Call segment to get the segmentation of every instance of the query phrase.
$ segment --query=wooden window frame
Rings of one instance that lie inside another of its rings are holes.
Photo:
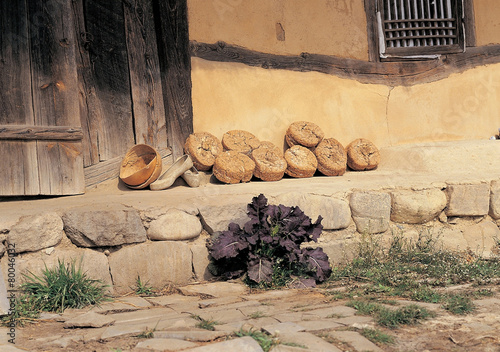
[[[476,45],[473,0],[465,0],[459,1],[459,12],[463,13],[463,18],[460,19],[459,29],[461,40],[460,46],[451,47],[447,46],[436,46],[396,48],[399,50],[390,50],[389,52],[381,53],[381,46],[385,43],[384,39],[380,39],[381,32],[380,21],[377,17],[382,0],[364,0],[367,19],[368,45],[368,54],[370,62],[396,61],[417,60],[426,60],[438,58],[440,55],[457,54],[463,53],[467,47],[471,47]]]

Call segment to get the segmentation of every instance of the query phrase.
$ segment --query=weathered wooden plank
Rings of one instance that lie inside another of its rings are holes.
[[[31,44],[31,61],[33,101],[35,120],[35,125],[42,126],[80,126],[75,48],[74,24],[70,1],[48,0],[41,1],[29,0],[28,7],[29,30],[32,37]],[[84,192],[83,163],[81,149],[81,142],[53,142],[37,141],[37,152],[40,188],[40,194],[49,195],[79,194]]]
[[[2,157],[2,167],[0,167],[0,196],[30,196],[39,194],[38,166],[36,145],[37,141],[0,141],[0,154]]]
[[[76,53],[78,80],[78,85],[81,123],[83,134],[83,159],[85,167],[99,163],[98,133],[100,124],[104,114],[97,92],[95,78],[92,69],[92,64],[88,50],[93,38],[91,34],[86,31],[83,0],[73,0],[72,5],[73,13],[75,21],[75,35],[77,47]]]
[[[376,62],[380,61],[379,49],[378,40],[378,32],[376,14],[376,9],[377,3],[373,0],[364,0],[364,5],[366,14],[367,22],[367,28],[368,50],[369,62]]]
[[[101,161],[108,160],[123,155],[134,143],[132,107],[126,43],[125,35],[123,6],[121,0],[84,0],[84,6],[88,52],[90,56],[91,67],[95,82],[96,94],[101,103],[102,116],[99,122],[97,137],[99,156]]]
[[[83,137],[82,129],[79,127],[53,126],[42,126],[10,125],[0,125],[0,140],[74,140],[81,140]]]
[[[34,124],[31,93],[31,84],[29,44],[26,0],[14,0],[12,1],[0,1],[0,124]],[[0,167],[0,195],[4,196],[23,195],[35,195],[39,193],[38,174],[36,152],[36,142],[0,141],[0,155],[2,155],[2,167]]]
[[[420,61],[380,62],[369,62],[360,60],[341,58],[332,56],[304,53],[298,56],[286,55],[278,55],[259,52],[221,42],[213,44],[200,43],[191,41],[191,52],[192,56],[212,61],[229,62],[236,62],[267,69],[280,69],[304,72],[319,72],[357,80],[363,83],[385,84],[391,86],[401,85],[406,86],[434,81],[448,77],[452,73],[462,72],[476,66],[496,63],[500,63],[500,45],[468,48],[465,53],[443,55],[437,59]]]
[[[84,169],[85,179],[85,184],[87,189],[97,185],[105,181],[119,177],[119,171],[120,167],[123,157],[117,157],[86,168]],[[170,165],[173,161],[172,157],[172,153],[170,149],[157,149],[162,158],[163,166],[163,172],[166,171],[166,165]]]
[[[144,143],[159,149],[167,147],[167,140],[165,116],[160,70],[153,12],[152,0],[130,0],[124,3],[125,23],[128,54],[135,129],[135,143]]]
[[[464,12],[465,18],[464,16],[465,36],[465,43],[467,47],[472,47],[476,46],[476,33],[475,18],[474,5],[473,0],[464,0]]]
[[[167,139],[175,158],[183,154],[183,146],[186,139],[193,131],[192,87],[191,78],[191,57],[189,49],[189,40],[187,6],[187,0],[154,0],[155,12],[158,16],[158,38],[164,100],[166,115]]]

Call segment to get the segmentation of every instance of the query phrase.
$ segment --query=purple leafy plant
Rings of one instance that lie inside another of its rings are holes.
[[[326,253],[320,248],[303,247],[302,243],[317,242],[323,228],[321,224],[322,219],[320,215],[315,223],[298,207],[287,207],[283,205],[268,205],[266,197],[262,194],[254,198],[247,208],[249,219],[242,228],[237,224],[231,222],[227,231],[223,231],[208,248],[218,273],[228,279],[240,277],[246,274],[246,279],[252,284],[258,284],[266,287],[286,285],[291,280],[291,276],[299,276],[302,284],[306,283],[310,286],[325,281],[332,272]]]

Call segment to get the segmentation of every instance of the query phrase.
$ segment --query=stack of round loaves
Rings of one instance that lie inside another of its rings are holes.
[[[205,132],[191,134],[187,139],[184,147],[186,154],[190,155],[196,168],[202,171],[208,171],[213,167],[213,174],[219,181],[230,184],[250,181],[253,176],[265,181],[276,181],[282,179],[285,173],[291,177],[302,178],[312,177],[317,170],[327,176],[341,176],[346,172],[347,166],[352,170],[359,171],[375,169],[380,161],[380,154],[376,146],[368,140],[363,138],[357,139],[344,148],[340,142],[333,138],[324,138],[324,134],[320,127],[312,122],[299,121],[291,124],[286,132],[285,139],[289,147],[283,155],[282,150],[270,142],[265,141],[261,142],[256,136],[249,132],[240,130],[229,131],[224,134],[221,141],[212,134]]]
[[[229,131],[224,134],[221,142],[214,136],[208,133],[195,133],[189,136],[184,147],[186,154],[190,155],[193,160],[193,164],[200,170],[207,171],[213,167],[213,174],[220,182],[229,183],[249,182],[253,176],[255,176],[265,181],[276,181],[281,179],[284,175],[287,165],[282,152],[279,148],[270,142],[262,142],[252,134],[246,131],[238,130]]]
[[[286,173],[293,177],[312,177],[317,169],[323,174],[327,176],[342,176],[346,171],[348,165],[354,171],[370,170],[376,168],[380,161],[380,155],[378,150],[374,144],[368,140],[364,139],[357,139],[348,145],[345,149],[340,142],[333,138],[324,138],[324,134],[320,127],[313,123],[304,121],[299,121],[291,124],[286,133],[285,140],[290,147],[285,153],[285,158],[288,164]]]

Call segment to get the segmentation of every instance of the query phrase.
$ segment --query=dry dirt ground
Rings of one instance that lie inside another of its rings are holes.
[[[405,326],[394,330],[382,328],[369,320],[361,320],[356,316],[343,318],[346,325],[333,329],[310,328],[314,334],[321,336],[342,351],[360,351],[349,343],[326,337],[327,333],[332,330],[358,330],[364,327],[376,328],[394,337],[396,342],[391,345],[378,345],[382,351],[394,352],[427,351],[500,352],[500,289],[498,285],[489,288],[495,293],[490,297],[476,301],[476,310],[471,314],[460,316],[450,314],[437,305],[425,305],[437,313],[436,317],[413,326]],[[61,322],[51,321],[43,321],[19,329],[19,336],[16,347],[34,351],[129,351],[147,351],[135,348],[137,344],[146,339],[133,336],[118,337],[106,340],[99,339],[100,329],[64,329]],[[284,314],[308,313],[320,309],[330,309],[335,306],[345,306],[346,300],[333,301],[328,293],[320,289],[290,290],[279,295],[274,291],[244,295],[241,299],[253,302],[258,300],[264,308],[271,312],[268,317],[277,317],[282,322]],[[71,342],[65,347],[52,346],[46,342],[57,336],[59,341],[69,341],[77,335],[84,335],[83,342]],[[246,327],[253,326],[259,328],[259,320],[248,317],[243,321]],[[198,303],[203,303],[208,297],[198,297]],[[213,341],[199,344],[202,345],[217,342]],[[222,304],[220,309],[225,309],[226,304]],[[406,300],[400,304],[410,304]],[[307,319],[304,314],[302,324]],[[227,301],[227,296],[220,299]],[[157,306],[149,309],[158,309]],[[218,341],[227,339],[223,337]]]

